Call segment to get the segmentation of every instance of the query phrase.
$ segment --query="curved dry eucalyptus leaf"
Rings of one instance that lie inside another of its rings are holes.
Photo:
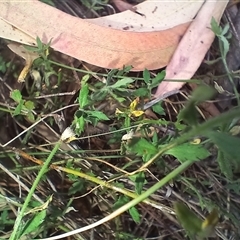
[[[179,89],[186,83],[180,80],[190,79],[194,74],[197,70],[201,63],[206,53],[210,47],[215,37],[210,25],[212,17],[213,17],[219,22],[223,12],[228,2],[229,1],[214,0],[216,1],[207,0],[202,7],[194,21],[193,21],[180,42],[171,60],[166,69],[166,74],[165,79],[171,80],[179,80],[179,82],[175,82],[165,81],[160,84],[155,95],[157,98],[168,92]]]

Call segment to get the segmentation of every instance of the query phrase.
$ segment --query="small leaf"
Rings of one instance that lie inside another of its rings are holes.
[[[186,144],[179,145],[172,148],[165,153],[171,155],[172,155],[176,158],[182,163],[186,161],[194,161],[204,159],[206,158],[211,154],[201,145],[192,144],[188,143],[184,143]]]
[[[117,88],[128,85],[129,84],[135,81],[131,78],[125,78],[118,80],[118,81],[109,87],[113,88]]]
[[[143,72],[143,78],[145,83],[149,83],[151,78],[150,75],[150,74],[149,70],[145,69]]]
[[[206,135],[218,146],[220,150],[229,156],[229,157],[239,161],[240,159],[240,140],[238,137],[232,136],[227,133],[221,132],[208,132]]]
[[[94,117],[98,119],[99,120],[109,120],[109,119],[103,112],[94,110],[95,111],[89,111],[89,115]]]
[[[46,217],[46,212],[47,210],[45,209],[41,211],[36,214],[32,219],[28,221],[24,227],[23,231],[21,235],[22,236],[27,235],[25,234],[31,233],[37,230]]]
[[[136,223],[140,223],[140,215],[136,207],[131,207],[129,210],[129,212],[132,218],[135,222]]]
[[[158,104],[156,104],[152,106],[153,111],[158,114],[161,115],[165,115],[165,112],[163,108],[160,103]]]
[[[222,35],[223,35],[227,34],[230,28],[230,26],[228,22],[227,22],[222,31]]]
[[[129,202],[129,198],[123,195],[121,196],[120,196],[116,202],[115,202],[113,206],[113,210],[115,210],[119,208],[128,202]]]
[[[215,34],[216,35],[218,36],[221,35],[222,31],[221,27],[220,27],[217,22],[213,17],[211,20],[211,28],[212,30]]]
[[[21,114],[21,112],[24,106],[23,103],[24,105],[24,101],[22,100],[21,99],[18,105],[17,105],[14,111],[13,116],[15,116]]]
[[[85,121],[83,116],[82,116],[78,118],[77,121],[76,128],[78,132],[79,133],[83,132],[85,129],[84,130],[85,125]]]
[[[165,69],[164,71],[162,71],[159,73],[158,73],[156,77],[152,79],[151,88],[157,87],[163,80],[165,77],[166,73]]]
[[[89,91],[88,84],[82,84],[82,85],[81,89],[79,93],[79,97],[78,99],[80,107],[83,108],[89,103],[88,98]]]
[[[130,151],[135,153],[139,156],[143,156],[149,154],[151,154],[152,155],[157,153],[158,151],[158,149],[151,143],[144,138],[140,138],[142,139],[133,140],[132,143],[129,144],[130,150]]]
[[[223,36],[222,36],[218,38],[222,41],[223,45],[223,57],[226,58],[226,56],[229,50],[229,45],[230,47],[228,40]]]
[[[145,176],[144,172],[141,172],[137,173],[137,174],[135,182],[135,189],[138,195],[140,195],[143,189],[143,188],[145,181]]]
[[[14,90],[10,92],[10,96],[15,102],[19,103],[22,99],[22,95],[20,91],[18,90]]]
[[[24,104],[24,105],[26,108],[27,109],[30,111],[34,109],[35,107],[33,102],[31,101],[26,101]]]
[[[201,231],[202,221],[197,215],[188,208],[185,204],[176,202],[175,204],[174,202],[174,208],[178,219],[181,224],[188,234],[195,236]]]
[[[206,85],[201,85],[199,86],[194,90],[190,99],[191,102],[199,103],[207,100],[211,99],[216,92],[216,90],[212,87],[210,87]]]

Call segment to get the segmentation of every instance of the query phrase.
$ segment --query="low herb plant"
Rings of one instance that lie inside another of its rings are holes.
[[[114,236],[118,239],[143,239],[124,229],[120,216],[126,211],[130,214],[124,218],[139,225],[145,221],[141,202],[168,214],[176,213],[178,219],[189,239],[204,239],[210,237],[219,220],[219,214],[224,218],[227,198],[214,199],[204,193],[203,188],[212,186],[212,180],[199,181],[194,175],[187,176],[194,166],[201,168],[203,163],[208,164],[208,161],[219,162],[216,166],[218,172],[214,172],[214,177],[227,182],[226,188],[239,195],[238,181],[235,176],[235,171],[240,168],[239,147],[240,141],[238,137],[231,135],[230,130],[238,123],[240,111],[238,107],[206,121],[202,121],[197,111],[199,104],[212,98],[215,93],[214,89],[203,84],[194,91],[183,109],[178,113],[176,123],[161,118],[164,114],[161,103],[157,104],[155,111],[160,119],[154,120],[148,118],[142,108],[142,102],[151,97],[151,92],[163,79],[165,75],[164,71],[154,74],[144,69],[142,77],[129,77],[130,67],[126,67],[122,70],[111,70],[109,73],[94,73],[80,69],[75,69],[50,60],[48,52],[49,45],[45,46],[38,38],[37,50],[31,49],[39,52],[40,58],[35,63],[34,67],[44,66],[48,73],[44,78],[44,84],[49,85],[48,77],[57,74],[56,67],[67,68],[83,74],[81,81],[81,87],[74,106],[78,105],[71,124],[72,133],[66,138],[62,136],[48,155],[43,155],[46,160],[33,159],[37,164],[42,165],[29,191],[22,203],[18,201],[13,203],[21,209],[13,225],[13,220],[7,216],[11,210],[5,206],[1,212],[1,228],[6,224],[14,227],[8,239],[15,240],[25,237],[47,239],[57,239],[48,235],[51,228],[60,230],[66,234],[58,237],[69,237],[75,234],[80,238],[84,239],[81,228],[74,232],[63,221],[72,205],[75,193],[82,192],[87,195],[93,192],[96,199],[106,199],[101,221],[94,220],[96,225],[88,224],[87,229],[98,226],[115,218],[113,224],[115,228]],[[63,212],[54,205],[55,196],[49,193],[45,195],[44,200],[33,201],[32,197],[42,182],[46,183],[47,174],[50,168],[66,174],[67,180],[73,184],[67,191],[68,198]],[[89,125],[97,126],[98,122],[112,126],[113,131],[105,134],[111,135],[106,141],[109,148],[104,148],[92,155],[86,150],[80,149],[82,137]],[[11,117],[27,117],[30,121],[37,120],[39,116],[34,116],[33,111],[41,105],[39,102],[27,99],[19,90],[13,90],[10,96],[16,105]],[[205,213],[201,215],[188,207],[192,205],[183,197],[185,204],[173,197],[163,204],[150,198],[154,194],[160,197],[167,184],[171,183],[181,186],[177,190],[179,195],[187,196],[193,198]],[[69,161],[61,161],[61,167],[54,159],[66,152],[60,150],[62,144],[68,144],[73,140],[78,142],[80,148],[66,153],[72,157]],[[226,29],[217,29],[213,22],[213,27],[222,44],[222,58],[226,58],[227,45],[224,38]],[[98,110],[98,104],[106,100],[118,104],[113,115],[104,110]],[[160,134],[157,130],[168,129],[169,125],[175,126],[172,134]],[[227,215],[237,227],[237,214],[231,212]],[[116,145],[117,154],[110,153],[110,146]],[[86,171],[85,165],[80,165],[85,161],[91,164],[91,168]],[[93,77],[97,74],[103,81],[97,83]],[[51,220],[53,224],[49,228],[47,223]],[[222,232],[217,228],[217,235]],[[59,227],[53,223],[60,223]],[[77,154],[81,150],[82,155]],[[217,152],[217,156],[211,153]]]

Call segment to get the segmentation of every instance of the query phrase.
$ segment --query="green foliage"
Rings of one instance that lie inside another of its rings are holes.
[[[80,89],[78,100],[80,109],[75,113],[73,124],[74,126],[75,124],[76,134],[80,134],[84,131],[86,123],[90,123],[94,125],[96,125],[100,120],[102,121],[109,120],[109,119],[103,112],[95,110],[96,109],[92,108],[88,111],[91,102],[89,96],[89,86],[87,82],[89,77],[88,75],[87,75],[83,77],[82,81],[81,90]]]
[[[117,209],[119,208],[130,201],[130,199],[128,197],[124,196],[120,196],[116,202],[115,203],[113,207],[113,209]],[[140,223],[140,214],[137,209],[136,207],[133,207],[129,209],[129,213],[134,221],[137,223]]]
[[[179,145],[172,148],[165,153],[173,156],[179,160],[182,164],[185,161],[193,161],[206,159],[210,154],[208,150],[201,145],[199,144],[186,143]]]
[[[240,169],[240,147],[239,149],[240,143],[240,139],[237,137],[231,136],[230,134],[223,132],[211,131],[206,134],[209,137],[213,143],[215,143],[218,148],[218,161],[222,174],[223,172],[227,178],[231,179],[233,176],[233,169],[237,170]]]
[[[216,92],[213,88],[206,85],[200,85],[195,91],[194,90],[190,99],[186,105],[185,108],[182,109],[178,115],[178,121],[183,121],[191,126],[197,125],[198,121],[197,114],[196,105],[204,101],[211,99]]]
[[[17,104],[17,105],[14,111],[13,116],[21,115],[26,115],[27,117],[30,121],[34,121],[35,119],[34,114],[33,116],[32,110],[35,108],[34,103],[35,102],[29,101],[25,101],[27,100],[22,99],[22,95],[20,91],[18,90],[13,90],[12,92],[11,90],[10,96]]]
[[[216,225],[218,221],[218,212],[214,209],[207,217],[204,221],[203,221],[192,211],[185,205],[181,203],[176,202],[175,204],[174,202],[174,207],[178,219],[181,224],[186,231],[190,239],[198,239],[198,240],[207,238],[208,237],[212,234],[213,230]]]
[[[87,8],[90,10],[95,10],[93,11],[102,10],[103,8],[103,4],[105,4],[109,1],[107,0],[77,0],[79,1]]]

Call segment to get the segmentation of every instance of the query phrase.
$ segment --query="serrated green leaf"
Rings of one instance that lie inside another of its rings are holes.
[[[132,143],[128,146],[130,146],[130,150],[135,153],[139,156],[143,156],[148,154],[152,155],[157,153],[158,151],[158,149],[151,143],[144,138],[140,138],[142,139],[137,139],[135,142],[133,139]]]
[[[129,212],[132,218],[135,222],[136,223],[140,223],[140,215],[136,207],[131,207],[129,210]]]
[[[22,236],[27,235],[25,234],[31,233],[37,230],[41,224],[44,220],[46,216],[46,212],[47,210],[45,209],[37,213],[36,214],[32,219],[27,222],[25,226],[21,235]]]
[[[201,160],[206,158],[211,154],[201,145],[197,144],[185,143],[186,144],[179,145],[172,148],[165,153],[173,156],[179,160],[182,163],[186,161],[192,161]]]
[[[213,142],[218,146],[220,150],[229,156],[229,157],[239,161],[240,159],[240,138],[236,137],[224,132],[209,132],[204,135],[207,135],[211,140]]]
[[[22,99],[22,95],[20,91],[16,89],[17,90],[14,90],[10,92],[10,96],[15,102],[19,103]]]
[[[133,80],[135,79],[130,78],[126,78],[128,77],[121,79],[117,81],[117,82],[110,86],[112,88],[117,88],[128,85],[129,84],[135,81]]]
[[[82,84],[82,85],[81,89],[79,93],[79,97],[78,99],[80,107],[83,108],[87,105],[88,105],[89,101],[88,100],[89,89],[88,84]]]

